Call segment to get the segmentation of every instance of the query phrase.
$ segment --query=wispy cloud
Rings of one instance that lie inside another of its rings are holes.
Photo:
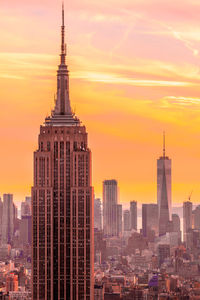
[[[199,106],[200,109],[200,98],[187,97],[179,96],[180,97],[174,96],[167,96],[163,98],[163,100],[169,103],[183,106]]]
[[[2,75],[0,72],[0,78],[5,79],[14,79],[21,80],[26,79],[24,77],[12,74],[7,74],[3,73]]]
[[[72,78],[81,79],[86,80],[92,82],[98,82],[114,84],[123,84],[135,86],[157,87],[170,87],[168,86],[177,87],[189,87],[194,86],[197,84],[191,82],[177,81],[172,81],[152,80],[140,80],[132,78],[120,77],[119,77],[114,74],[103,73],[87,72],[76,72],[72,73]]]

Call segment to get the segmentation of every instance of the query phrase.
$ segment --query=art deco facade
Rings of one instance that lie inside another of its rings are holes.
[[[64,9],[63,11],[61,55],[61,59],[57,74],[57,95],[56,104],[51,116],[46,118],[44,125],[41,126],[38,141],[38,150],[34,152],[34,185],[32,189],[32,209],[33,221],[32,262],[33,300],[43,299],[48,300],[93,300],[93,225],[93,191],[91,185],[91,152],[88,147],[86,129],[72,112],[70,107],[68,70],[65,62],[66,52],[64,38]]]
[[[157,161],[157,200],[158,208],[159,230],[159,235],[164,235],[167,231],[167,229],[169,225],[169,221],[171,221],[171,159],[168,158],[165,154],[165,138],[164,136],[164,140],[163,155]]]

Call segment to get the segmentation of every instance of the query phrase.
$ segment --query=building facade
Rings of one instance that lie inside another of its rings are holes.
[[[192,202],[188,201],[187,201],[183,203],[183,238],[184,242],[186,242],[187,243],[189,232],[192,228]]]
[[[158,235],[158,205],[156,204],[143,204],[142,207],[142,232],[144,237],[149,237],[153,235]]]
[[[15,224],[15,220],[17,217],[17,209],[14,203],[13,202],[13,195],[11,194],[4,194],[3,197],[3,206],[2,225],[2,242],[6,244],[10,244],[12,241],[14,236]]]
[[[88,146],[86,129],[72,112],[69,97],[69,84],[68,71],[66,63],[66,50],[64,36],[65,27],[64,24],[64,8],[62,11],[62,26],[60,63],[57,73],[57,97],[55,107],[50,116],[45,119],[45,123],[40,127],[40,131],[38,139],[38,148],[34,153],[34,185],[32,189],[32,231],[33,235],[32,246],[32,280],[33,284],[32,295],[32,299],[37,300],[41,299],[50,300],[93,300],[93,258],[94,252],[93,229],[93,190],[91,184],[91,152]]]
[[[158,209],[159,231],[159,235],[162,235],[166,234],[169,223],[170,220],[171,222],[171,159],[165,155],[165,136],[164,134],[163,152],[163,156],[160,157],[157,161],[157,199]]]
[[[97,228],[98,230],[102,230],[102,207],[101,200],[98,198],[94,200],[94,228]]]
[[[180,217],[176,214],[172,214],[172,220],[173,232],[180,232],[181,230]]]
[[[193,211],[194,227],[193,225],[194,229],[196,229],[200,230],[200,206],[198,205]]]
[[[20,236],[20,240],[23,245],[27,245],[27,244],[31,245],[32,239],[32,216],[28,215],[25,215],[21,217],[21,221],[19,226]]]
[[[25,201],[21,203],[21,217],[26,216],[31,216],[31,197],[25,197]]]
[[[131,227],[130,224],[131,226],[130,221],[130,210],[125,210],[123,213],[123,219],[124,231],[130,231]]]
[[[111,236],[116,236],[117,234],[117,230],[116,226],[117,222],[117,210],[118,194],[118,190],[117,181],[113,179],[114,180],[107,180],[103,181],[103,225],[104,235]]]
[[[131,201],[130,204],[130,218],[131,226],[131,230],[133,229],[137,231],[137,202],[135,201]]]

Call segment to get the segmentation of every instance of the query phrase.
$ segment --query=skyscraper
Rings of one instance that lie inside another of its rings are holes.
[[[181,231],[180,227],[181,229],[180,224],[180,217],[176,214],[172,214],[172,220],[173,232],[179,232]]]
[[[165,133],[163,136],[163,156],[160,157],[157,161],[157,200],[158,208],[159,230],[159,235],[163,235],[166,234],[168,226],[169,221],[171,221],[171,159],[165,155]]]
[[[130,231],[130,210],[125,210],[123,213],[123,217],[124,231]]]
[[[183,203],[183,238],[184,242],[188,243],[187,242],[187,236],[189,232],[190,229],[192,229],[192,202],[188,201],[187,201]]]
[[[114,207],[116,207],[116,235],[119,237],[122,233],[122,205],[120,204],[118,204]]]
[[[4,194],[3,197],[3,206],[2,225],[2,242],[10,244],[12,241],[14,236],[15,220],[17,216],[16,217],[16,212],[17,210],[13,202],[13,195],[11,194]]]
[[[143,236],[148,237],[148,238],[154,235],[157,235],[158,233],[158,205],[156,204],[143,204],[142,207],[142,228]]]
[[[107,180],[103,181],[103,226],[104,234],[108,236],[117,236],[121,233],[122,221],[122,209],[121,205],[118,205],[118,192],[117,181],[113,179],[114,180]]]
[[[102,230],[102,209],[101,200],[98,198],[94,200],[94,228],[97,228],[98,230]]]
[[[131,229],[133,229],[137,231],[137,202],[135,201],[131,201],[130,204],[130,217],[131,225]]]
[[[198,205],[195,209],[194,211],[193,209],[194,224],[194,229],[196,229],[200,230],[200,205]]]
[[[3,211],[3,203],[1,199],[1,196],[0,199],[0,240],[1,242],[2,234],[2,225]]]
[[[24,216],[31,216],[31,197],[25,197],[25,202],[21,202],[21,217]]]
[[[93,300],[93,257],[94,253],[93,230],[93,190],[91,186],[91,152],[88,147],[86,129],[72,111],[70,106],[68,69],[65,61],[66,57],[64,17],[64,9],[62,9],[61,46],[60,63],[57,73],[57,97],[55,107],[50,116],[45,119],[45,123],[41,126],[38,141],[38,148],[34,153],[34,185],[32,189],[32,212],[33,220],[32,263],[33,299],[60,300],[72,300],[77,299]]]

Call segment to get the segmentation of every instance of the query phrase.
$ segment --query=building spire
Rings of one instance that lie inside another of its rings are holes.
[[[60,54],[61,58],[61,64],[65,64],[66,51],[65,38],[65,29],[64,14],[64,2],[62,2],[62,19],[61,34],[61,56]]]
[[[163,156],[165,159],[165,149],[166,151],[165,146],[165,130],[163,133]]]
[[[69,92],[69,75],[68,68],[66,64],[66,54],[65,35],[65,31],[64,8],[64,0],[63,0],[62,5],[62,13],[61,36],[61,44],[60,63],[58,67],[57,74],[57,91],[54,110],[52,110],[51,116],[47,117],[45,120],[45,124],[47,125],[60,126],[60,125],[65,126],[76,126],[80,124],[80,120],[76,117],[72,111],[70,103]]]

